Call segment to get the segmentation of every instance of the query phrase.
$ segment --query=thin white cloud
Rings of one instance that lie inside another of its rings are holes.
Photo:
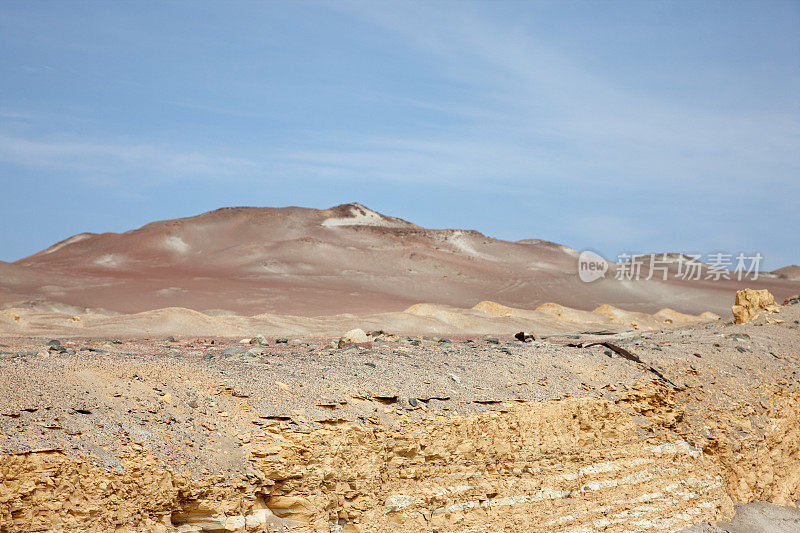
[[[24,120],[22,121],[33,120],[37,116],[31,113],[16,111],[16,110],[0,108],[0,118],[10,119],[15,120]]]
[[[85,172],[88,182],[112,182],[115,174],[135,171],[142,172],[141,179],[156,181],[215,177],[220,178],[241,172],[254,166],[253,162],[243,158],[204,154],[197,151],[179,151],[146,144],[102,143],[89,140],[38,140],[0,134],[0,163],[12,164],[26,167],[67,169]]]
[[[494,25],[468,8],[452,10],[446,5],[427,5],[420,11],[391,6],[357,3],[351,12],[395,33],[423,51],[438,58],[445,74],[484,94],[482,105],[501,117],[476,122],[477,131],[490,135],[496,133],[510,140],[528,139],[532,145],[559,142],[567,144],[574,159],[581,160],[586,168],[594,164],[597,171],[616,171],[621,180],[661,180],[667,177],[674,182],[690,183],[698,180],[725,179],[726,183],[750,181],[757,174],[761,180],[788,182],[800,171],[800,114],[786,115],[759,109],[712,110],[702,105],[693,106],[650,95],[627,87],[583,65],[518,28]],[[467,109],[465,118],[473,118],[476,112]]]

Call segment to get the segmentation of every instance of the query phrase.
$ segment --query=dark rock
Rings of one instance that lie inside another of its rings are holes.
[[[732,333],[730,334],[724,335],[728,338],[736,340],[750,340],[751,338],[748,334],[742,333]]]
[[[370,362],[366,362],[363,364],[372,368],[376,368],[376,367],[375,363]]]
[[[288,344],[288,342],[289,342],[287,338],[280,338],[275,340],[276,344]]]
[[[409,398],[408,401],[409,405],[413,407],[417,407],[418,405],[418,400],[415,398]]]
[[[54,339],[49,341],[45,344],[48,346],[61,346],[61,344],[60,340]]]
[[[535,333],[519,332],[513,336],[518,340],[524,342],[530,342],[539,340]]]
[[[494,337],[488,337],[484,339],[487,343],[492,344],[500,344],[500,342],[498,338]]]
[[[80,348],[79,347],[79,351],[86,351],[94,353],[104,354],[109,353],[105,350],[104,350],[92,347],[85,346]]]
[[[176,342],[176,339],[172,336],[168,336],[163,340],[166,342]]]

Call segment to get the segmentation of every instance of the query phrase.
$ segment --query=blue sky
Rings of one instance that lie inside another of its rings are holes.
[[[5,2],[0,5],[0,260],[13,261],[78,232],[126,231],[154,220],[186,216],[229,205],[324,207],[354,201],[428,227],[472,228],[501,239],[542,238],[597,251],[611,259],[623,252],[761,252],[769,269],[800,261],[800,2],[362,2]]]

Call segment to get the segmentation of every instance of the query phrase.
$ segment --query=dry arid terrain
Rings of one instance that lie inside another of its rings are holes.
[[[639,316],[638,330],[620,323],[567,330],[555,320],[549,334],[523,342],[511,335],[404,335],[375,331],[365,338],[334,338],[311,335],[230,337],[130,335],[108,336],[27,336],[6,323],[0,341],[3,388],[0,398],[0,531],[309,531],[679,531],[798,531],[800,519],[791,506],[800,498],[800,421],[797,410],[800,358],[800,304],[764,309],[746,325],[708,316],[664,324],[663,319]],[[66,332],[52,314],[28,311],[26,320]],[[518,318],[483,315],[490,328]],[[505,308],[504,313],[524,315],[522,310]],[[503,309],[486,301],[485,310]],[[736,510],[737,503],[758,502]]]
[[[594,532],[800,532],[800,412],[800,304],[794,270],[787,268],[754,281],[581,282],[576,275],[576,252],[544,241],[505,242],[458,230],[429,230],[350,204],[326,210],[236,208],[148,226],[125,234],[79,235],[21,261],[2,264],[0,337],[0,532],[315,532]],[[747,285],[772,292],[735,291]]]

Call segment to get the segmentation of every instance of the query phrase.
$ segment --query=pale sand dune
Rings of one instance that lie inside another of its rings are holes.
[[[535,310],[516,309],[485,300],[470,309],[430,303],[415,304],[404,311],[364,315],[344,314],[315,317],[269,314],[249,316],[228,315],[214,316],[189,309],[173,307],[125,315],[108,315],[93,313],[74,315],[17,308],[0,311],[0,335],[106,336],[189,335],[208,336],[248,336],[254,334],[336,336],[350,329],[381,330],[404,334],[508,334],[520,331],[533,331],[544,334],[591,329],[662,329],[671,325],[698,323],[710,320],[708,316],[692,316],[663,310],[655,315],[630,312],[604,305],[595,313],[572,309],[554,304],[547,304]]]
[[[609,323],[611,322],[608,317],[600,313],[577,310],[554,303],[545,303],[535,309],[540,312],[567,320],[580,322]]]

